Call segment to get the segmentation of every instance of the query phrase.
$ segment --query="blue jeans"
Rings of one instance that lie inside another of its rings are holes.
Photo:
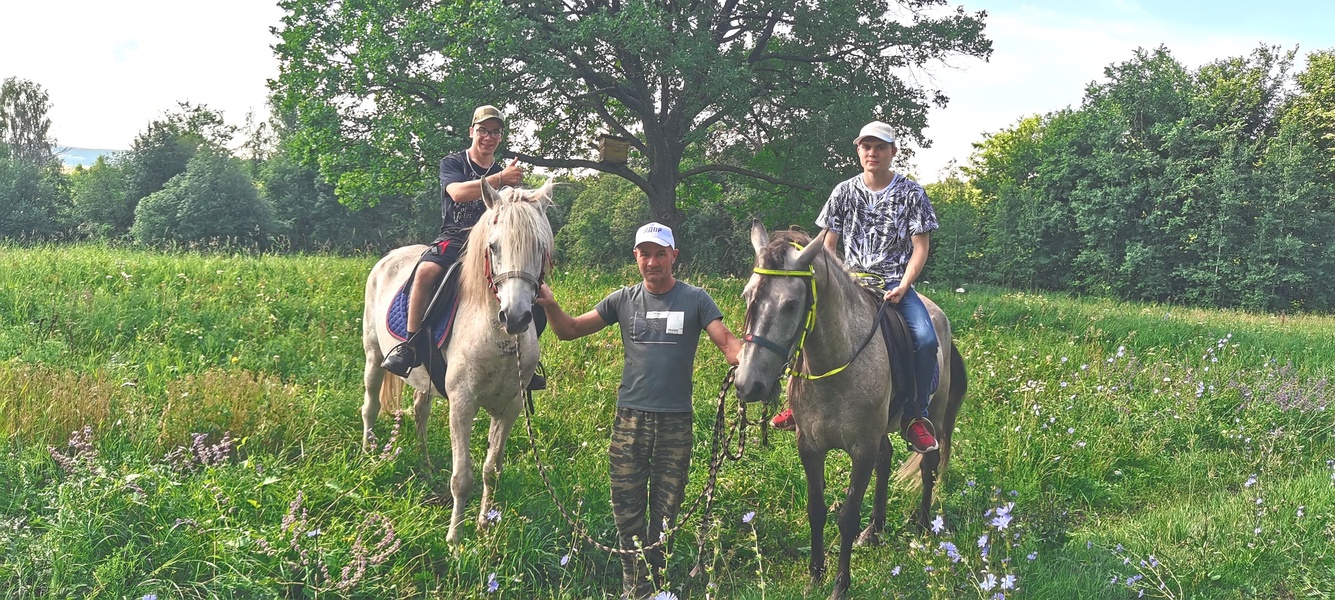
[[[926,306],[911,287],[898,304],[892,305],[905,320],[914,342],[914,366],[916,387],[917,415],[924,418],[928,417],[928,409],[931,393],[931,384],[937,360],[938,342],[935,330]],[[893,289],[898,286],[898,282],[892,282],[886,289]]]

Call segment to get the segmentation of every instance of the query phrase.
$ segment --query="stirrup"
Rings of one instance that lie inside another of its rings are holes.
[[[934,426],[929,419],[919,417],[911,420],[908,425],[901,430],[901,436],[906,442],[909,450],[916,453],[923,454],[937,450],[940,446],[935,433]],[[930,436],[931,444],[924,444],[921,438],[916,441],[910,437],[910,432],[914,426],[920,424],[923,426],[927,435]]]

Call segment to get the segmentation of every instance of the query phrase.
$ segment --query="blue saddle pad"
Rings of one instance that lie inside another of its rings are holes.
[[[410,278],[396,294],[386,314],[386,326],[391,335],[397,339],[403,341],[407,340],[407,313],[409,298],[409,292],[412,279]],[[428,315],[423,325],[432,328],[435,334],[434,345],[438,348],[442,346],[450,330],[457,302],[446,310],[440,310]]]

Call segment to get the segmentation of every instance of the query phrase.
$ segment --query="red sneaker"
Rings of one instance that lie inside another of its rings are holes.
[[[771,427],[781,430],[795,430],[796,426],[791,409],[786,408],[773,417],[770,422]]]
[[[921,454],[939,449],[939,445],[933,433],[931,423],[926,419],[919,418],[914,420],[902,431],[902,436],[908,444],[909,450]]]

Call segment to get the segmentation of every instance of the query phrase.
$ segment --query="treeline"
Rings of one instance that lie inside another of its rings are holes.
[[[377,207],[354,211],[340,204],[314,170],[299,165],[279,142],[281,126],[272,122],[250,123],[239,141],[239,127],[225,123],[221,114],[202,106],[184,104],[155,121],[135,137],[128,151],[98,158],[90,168],[63,169],[53,140],[47,138],[49,99],[37,83],[8,79],[2,105],[7,116],[0,130],[0,237],[14,242],[99,240],[173,248],[216,248],[291,251],[324,250],[338,251],[385,246],[429,234],[430,213],[439,212],[437,199],[386,196]]]
[[[1335,228],[1335,51],[1309,53],[1304,68],[1294,71],[1296,52],[1263,46],[1247,56],[1219,60],[1190,71],[1162,47],[1137,51],[1131,60],[1106,68],[1104,80],[1091,83],[1080,107],[1028,118],[981,141],[964,172],[969,181],[949,180],[929,187],[944,229],[935,237],[931,276],[956,281],[983,281],[1007,286],[1081,292],[1131,299],[1275,311],[1335,309]]]
[[[2,106],[10,107],[0,129],[0,238],[12,243],[90,241],[181,249],[289,252],[381,252],[402,245],[433,240],[440,220],[440,191],[434,179],[420,183],[415,194],[381,194],[374,205],[350,207],[337,200],[334,188],[300,151],[289,123],[280,117],[240,127],[227,124],[221,114],[204,106],[181,104],[136,136],[128,151],[100,158],[89,168],[62,169],[54,141],[47,137],[49,100],[39,84],[10,78]],[[618,177],[600,176],[580,178],[562,177],[549,217],[558,235],[558,259],[579,264],[619,265],[629,261],[628,241],[650,216],[644,193]],[[681,201],[690,207],[681,240],[697,271],[736,272],[749,260],[749,246],[742,234],[745,220],[732,216],[748,210],[739,206],[732,212],[723,210],[719,186],[692,185],[692,194]],[[567,230],[564,226],[571,214],[578,221]],[[539,185],[543,176],[533,175],[529,185]],[[460,138],[456,146],[463,150],[468,140]]]
[[[1090,84],[1080,107],[1022,119],[1008,129],[986,136],[959,175],[927,186],[943,227],[934,236],[927,280],[1076,292],[1129,299],[1270,311],[1335,311],[1335,242],[1335,51],[1313,52],[1295,69],[1296,52],[1263,46],[1247,56],[1218,60],[1191,71],[1161,47],[1107,68],[1103,79]],[[433,178],[386,188],[413,191],[382,194],[373,206],[341,204],[334,191],[340,185],[373,185],[325,180],[292,120],[281,115],[235,128],[206,107],[184,104],[140,132],[127,152],[69,172],[62,171],[46,133],[48,101],[38,85],[9,79],[0,93],[0,236],[9,240],[97,240],[174,248],[250,248],[269,251],[380,251],[433,238],[439,217],[439,190]],[[771,229],[796,225],[810,229],[831,185],[857,171],[851,149],[818,172],[804,175],[809,191],[708,174],[689,178],[678,188],[677,205],[684,218],[677,231],[685,269],[711,273],[746,274],[752,256],[746,234],[750,216],[759,216]],[[627,241],[651,213],[644,191],[618,176],[562,178],[550,216],[556,234],[558,263],[617,266],[629,263]],[[438,157],[421,157],[423,172],[433,172]]]

